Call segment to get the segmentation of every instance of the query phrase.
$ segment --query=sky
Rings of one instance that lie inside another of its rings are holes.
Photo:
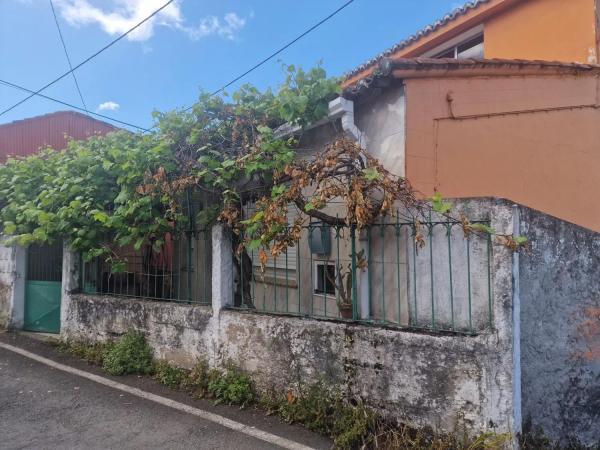
[[[152,20],[74,72],[88,109],[146,128],[153,124],[152,110],[166,111],[192,105],[201,89],[213,92],[341,6],[346,0],[177,0]],[[242,83],[251,83],[261,88],[277,86],[283,80],[282,62],[309,68],[320,61],[329,75],[342,75],[464,3],[456,0],[356,0],[340,13],[278,56],[230,88],[229,93]],[[68,63],[60,39],[49,0],[0,0],[0,79],[35,90],[68,71]],[[53,0],[57,17],[72,63],[76,65],[159,8],[167,0]],[[68,108],[41,98],[33,98],[0,117],[0,124]],[[44,94],[80,106],[81,101],[73,79],[70,75],[46,90]],[[27,96],[0,83],[0,112]]]

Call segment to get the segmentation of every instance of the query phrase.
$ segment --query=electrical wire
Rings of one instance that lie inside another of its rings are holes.
[[[104,119],[134,128],[143,131],[149,132],[151,130],[146,128],[142,127],[117,119],[98,113],[90,111],[87,111],[80,107],[67,102],[51,97],[45,95],[31,90],[19,85],[0,79],[0,84],[29,93],[36,96],[67,106],[80,111],[84,111],[92,115],[100,117]]]
[[[169,0],[162,6],[147,17],[109,43],[74,67],[60,76],[34,92],[25,98],[6,109],[0,112],[0,116],[1,116],[12,110],[61,80],[82,66],[87,63],[106,50],[111,47],[125,37],[145,23],[173,2],[175,0]]]
[[[66,46],[59,23],[54,7],[53,0],[49,0],[54,19],[62,45],[68,64],[71,73],[78,93],[84,109],[89,115],[88,109],[84,100],[77,78],[74,72],[70,57]]]
[[[210,95],[211,97],[223,91],[228,87],[235,83],[266,63],[297,42],[310,33],[335,16],[355,1],[353,0],[349,0],[327,16],[309,28],[292,40],[260,61],[256,64],[221,87],[214,91]],[[184,111],[192,110],[193,106],[184,109]]]

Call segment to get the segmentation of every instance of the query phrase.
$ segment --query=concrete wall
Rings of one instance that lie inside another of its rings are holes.
[[[360,131],[366,135],[366,147],[370,154],[379,160],[387,170],[396,175],[405,176],[405,130],[406,124],[405,120],[406,106],[404,90],[402,85],[398,84],[385,90],[382,94],[373,99],[358,105],[355,111],[355,121]]]
[[[6,328],[9,322],[11,301],[14,268],[13,253],[13,249],[2,245],[0,245],[0,329]]]
[[[597,271],[600,266],[600,235],[580,227],[548,216],[527,208],[521,208],[520,217],[522,232],[531,239],[531,252],[520,255],[521,336],[522,392],[523,418],[543,427],[549,437],[565,441],[568,436],[576,436],[588,445],[600,442],[600,278]]]
[[[213,366],[222,366],[231,362],[249,372],[262,390],[285,389],[321,379],[338,386],[349,395],[361,397],[370,405],[393,417],[416,424],[448,431],[465,427],[475,434],[492,429],[507,431],[511,429],[512,412],[510,344],[501,333],[485,334],[476,337],[460,336],[438,336],[291,317],[265,315],[226,310],[213,317],[210,308],[123,298],[76,295],[70,299],[70,309],[62,325],[62,336],[66,338],[101,340],[135,329],[145,333],[157,356],[187,367],[192,366],[197,358],[206,359]]]
[[[280,315],[270,315],[226,309],[232,302],[232,272],[231,249],[226,234],[217,226],[213,232],[213,308],[147,300],[76,294],[72,289],[76,281],[77,259],[65,257],[62,279],[71,284],[63,289],[62,338],[101,340],[135,329],[145,333],[157,356],[188,367],[201,357],[215,367],[233,363],[251,374],[261,390],[292,388],[324,378],[327,382],[337,385],[350,396],[363,398],[366,403],[392,417],[415,424],[432,426],[441,431],[467,430],[474,434],[493,429],[500,432],[515,430],[513,414],[512,311],[512,254],[502,244],[494,245],[492,265],[494,300],[493,309],[494,327],[476,335],[415,333],[396,329]],[[497,229],[510,233],[512,225],[511,209],[502,201],[470,203],[470,211],[479,211],[485,203]]]
[[[595,75],[576,76],[499,76],[490,78],[478,77],[405,79],[407,104],[406,149],[406,175],[416,189],[429,196],[436,187],[446,197],[494,196],[505,198],[600,232],[600,209],[591,207],[586,193],[593,195],[598,192],[598,174],[600,170],[600,155],[596,144],[600,139],[599,81]]]
[[[17,246],[4,246],[5,237],[0,237],[0,329],[9,327],[17,329],[23,327],[25,300],[26,252],[24,248]]]

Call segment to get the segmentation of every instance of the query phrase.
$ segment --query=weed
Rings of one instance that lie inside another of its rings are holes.
[[[534,427],[530,420],[525,422],[523,429],[523,432],[519,437],[520,446],[521,450],[600,450],[600,442],[590,446],[585,446],[575,438],[567,439],[566,444],[562,445],[558,443],[553,443],[545,434],[543,429],[540,426]]]
[[[105,353],[114,345],[112,341],[100,342],[76,341],[68,340],[70,341],[61,341],[57,344],[56,348],[61,352],[70,354],[91,364],[102,366]]]
[[[256,396],[249,376],[233,368],[228,368],[224,375],[218,376],[219,372],[213,370],[208,373],[210,379],[208,385],[208,391],[212,397],[216,399],[216,403],[223,403],[231,405],[240,405],[242,408],[254,402]]]
[[[113,375],[136,374],[151,374],[153,367],[152,351],[147,343],[143,334],[136,332],[128,332],[122,336],[104,353],[102,366],[105,371]]]
[[[190,392],[194,396],[198,398],[204,398],[209,394],[208,387],[211,380],[211,376],[220,376],[219,372],[210,371],[207,362],[200,359],[187,375],[182,384],[182,388]]]
[[[170,365],[167,361],[157,361],[154,366],[154,378],[160,383],[172,389],[178,389],[183,387],[188,375],[187,371],[184,369]]]

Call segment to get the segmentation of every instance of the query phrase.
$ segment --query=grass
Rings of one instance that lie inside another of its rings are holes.
[[[210,369],[206,361],[200,361],[190,370],[177,367],[166,361],[153,361],[152,352],[143,335],[135,332],[129,332],[113,342],[96,343],[81,341],[60,342],[57,349],[102,367],[106,371],[114,375],[133,373],[151,375],[158,382],[172,389],[181,390],[199,398],[211,398],[217,403],[246,407],[251,405],[260,407],[268,414],[278,415],[284,421],[303,425],[308,429],[331,438],[336,449],[463,450],[500,450],[506,448],[511,439],[509,434],[486,433],[470,440],[466,434],[439,434],[425,428],[416,428],[389,420],[369,408],[360,400],[348,401],[338,389],[319,382],[286,392],[273,391],[259,396],[249,375],[231,365],[224,370]],[[541,430],[525,429],[520,439],[522,450],[600,450],[600,444],[594,447],[586,447],[574,441],[565,447],[554,446]]]

